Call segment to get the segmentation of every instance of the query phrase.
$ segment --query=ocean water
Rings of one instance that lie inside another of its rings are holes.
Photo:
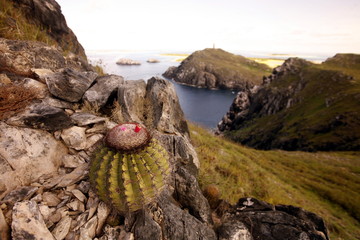
[[[175,60],[183,57],[175,56],[161,55],[165,53],[155,52],[113,51],[91,51],[87,53],[89,61],[93,64],[101,65],[107,73],[123,76],[125,80],[136,80],[140,79],[147,80],[154,76],[161,77],[164,72],[171,66],[177,66],[181,63]],[[173,82],[182,108],[184,112],[186,119],[190,121],[211,129],[216,128],[217,124],[228,110],[237,92],[229,90],[211,90],[187,86],[179,84],[169,79],[166,80]],[[118,65],[115,62],[121,58],[127,58],[141,62],[141,65],[134,65],[130,66]],[[244,52],[246,53],[235,53],[248,57],[271,58],[275,56],[269,54]],[[295,55],[306,59],[319,62],[325,60],[326,56]],[[151,58],[161,61],[158,63],[147,63],[146,61]],[[285,59],[294,55],[277,55],[274,57]]]
[[[101,65],[107,73],[123,76],[125,80],[136,80],[140,79],[147,80],[154,76],[165,78],[161,75],[171,66],[177,66],[180,64],[175,60],[182,57],[180,56],[164,56],[157,52],[131,52],[114,51],[110,52],[91,52],[87,53],[88,58],[91,63]],[[236,94],[236,92],[228,90],[211,90],[187,86],[179,84],[171,80],[167,79],[173,83],[176,91],[179,98],[180,104],[184,112],[186,119],[190,121],[211,129],[216,127],[218,122],[220,121],[229,108]],[[142,65],[130,65],[132,66],[117,65],[116,61],[121,58],[131,58],[129,59],[140,61]],[[150,58],[154,58],[160,61],[159,63],[149,63],[145,62]]]

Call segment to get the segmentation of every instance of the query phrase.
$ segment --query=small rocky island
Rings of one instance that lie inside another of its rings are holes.
[[[119,59],[116,63],[116,64],[121,65],[141,65],[141,62],[130,59],[124,58]]]
[[[238,90],[250,88],[261,83],[262,77],[271,73],[271,69],[267,65],[258,63],[239,55],[232,54],[221,49],[213,49],[209,48],[201,51],[197,51],[192,54],[181,62],[180,66],[176,67],[170,67],[163,75],[164,77],[172,79],[179,83],[197,87],[213,89],[231,89]]]

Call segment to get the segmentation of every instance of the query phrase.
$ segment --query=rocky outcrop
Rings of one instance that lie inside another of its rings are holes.
[[[142,64],[138,61],[137,61],[130,59],[124,58],[119,59],[116,63],[116,64],[121,65],[140,65]]]
[[[288,150],[304,150],[308,151],[321,150],[355,150],[360,148],[359,141],[360,133],[350,129],[359,129],[359,107],[352,104],[358,98],[356,93],[348,93],[353,87],[352,81],[353,77],[346,74],[351,73],[346,66],[340,64],[335,67],[333,60],[328,60],[320,66],[299,58],[289,58],[282,66],[275,68],[270,76],[264,78],[261,86],[243,90],[238,93],[229,110],[218,125],[218,130],[236,141],[249,146],[261,149],[269,149],[278,148]],[[339,55],[334,58],[339,59]]]
[[[82,46],[78,41],[77,38],[70,28],[67,25],[65,18],[62,13],[60,5],[54,0],[15,0],[14,2],[20,11],[24,12],[29,22],[41,28],[46,30],[47,34],[53,38],[59,45],[63,50],[72,52],[83,59],[86,60],[85,52]]]
[[[268,74],[271,70],[267,66],[245,58],[239,55],[235,55],[224,51],[220,49],[207,49],[195,52],[188,57],[183,61],[181,63],[179,67],[171,67],[162,75],[167,78],[174,79],[176,82],[197,87],[216,89],[234,89],[241,90],[249,88],[260,83],[263,76]]]

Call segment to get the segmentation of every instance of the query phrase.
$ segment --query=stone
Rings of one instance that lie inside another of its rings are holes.
[[[46,77],[46,83],[48,87],[51,94],[61,99],[71,102],[78,102],[83,96],[86,91],[90,86],[96,78],[97,74],[93,72],[79,72],[70,68],[64,68],[61,72],[55,73]]]
[[[162,237],[162,233],[160,225],[152,219],[150,215],[145,211],[141,211],[137,218],[137,221],[135,222],[134,229],[134,235],[135,239],[141,240],[145,240],[150,239],[158,240],[165,239]]]
[[[80,181],[86,177],[88,172],[88,166],[87,164],[83,164],[81,165],[75,169],[70,173],[59,177],[61,179],[57,180],[55,181],[59,183],[56,184],[57,187],[65,187],[73,184]]]
[[[144,104],[146,93],[146,85],[145,81],[141,80],[135,80],[131,81],[126,81],[119,87],[118,92],[118,101],[121,107],[122,114],[125,122],[141,122],[143,121],[142,117],[145,110],[145,104]]]
[[[99,117],[95,115],[88,113],[78,112],[71,115],[71,117],[72,121],[78,126],[83,127],[92,124],[104,122],[108,119],[104,117]]]
[[[166,133],[173,133],[178,132],[182,134],[188,134],[189,130],[185,119],[184,114],[180,106],[179,100],[176,94],[175,89],[172,83],[163,79],[154,77],[148,80],[146,88],[146,100],[148,105],[146,107],[146,115],[149,120],[151,120],[151,127],[155,128],[160,131]]]
[[[94,216],[85,224],[80,228],[80,240],[90,240],[94,238],[95,237],[96,227],[98,222],[97,220],[97,216]]]
[[[12,217],[12,222],[11,226],[12,230],[12,239],[38,239],[55,240],[55,239],[46,226],[42,216],[36,203],[32,201],[24,201],[15,203],[13,210]]]
[[[74,126],[73,127],[66,129],[63,130],[61,134],[61,138],[63,139],[65,143],[68,147],[73,148],[77,150],[81,150],[85,149],[86,145],[86,140],[87,140],[85,132],[86,129],[82,127]]]
[[[90,187],[90,183],[86,181],[82,181],[78,186],[78,188],[81,192],[85,194],[89,192]]]
[[[83,97],[83,100],[86,101],[90,102],[91,104],[99,107],[103,107],[107,102],[110,96],[115,93],[119,87],[124,81],[123,77],[115,75],[106,75],[104,76],[96,77],[95,84],[86,91]]]
[[[66,168],[76,168],[81,165],[85,163],[85,161],[81,158],[76,155],[64,155],[62,159],[63,165]]]
[[[43,99],[42,102],[50,106],[63,109],[70,109],[74,108],[74,106],[73,104],[66,101],[65,101],[58,99],[50,97],[47,97]]]
[[[91,153],[94,147],[95,149],[97,145],[95,144],[97,143],[104,138],[104,135],[102,134],[94,134],[87,138],[87,143],[86,141],[85,149],[90,150]]]
[[[55,207],[60,204],[61,200],[57,197],[57,195],[51,192],[44,192],[42,196],[43,201],[46,205],[51,207]]]
[[[71,192],[77,199],[84,203],[85,202],[87,198],[86,197],[81,191],[77,189],[73,189]]]
[[[56,172],[61,164],[61,159],[63,155],[67,153],[67,148],[60,142],[55,139],[51,134],[46,131],[26,128],[19,128],[10,126],[0,121],[0,182],[3,182],[8,190],[0,195],[0,199],[8,192],[20,186],[27,185],[38,180],[40,176]]]
[[[31,68],[31,70],[34,74],[36,78],[37,79],[41,82],[45,84],[46,82],[46,80],[45,80],[47,76],[52,74],[54,73],[53,71],[49,69],[37,68]]]
[[[98,240],[115,240],[122,239],[124,238],[120,238],[120,233],[124,231],[124,229],[120,226],[112,227],[108,225],[107,224],[104,228],[104,235]]]
[[[66,235],[69,233],[71,225],[72,219],[68,216],[66,216],[60,220],[52,231],[52,233],[56,240],[61,240],[65,239]]]
[[[138,61],[137,61],[130,59],[123,58],[119,59],[116,63],[116,64],[121,65],[138,65],[142,64]]]
[[[253,198],[247,197],[245,198],[240,198],[235,206],[237,210],[242,211],[264,211],[275,210],[275,207],[272,205],[263,201]]]
[[[111,210],[104,202],[100,202],[97,209],[97,215],[98,223],[96,229],[96,235],[100,235],[101,232],[105,223],[107,218],[109,215],[111,211]]]
[[[9,193],[2,199],[1,203],[6,203],[12,205],[17,202],[25,200],[29,200],[36,192],[38,189],[38,187],[28,186],[21,186],[23,187],[18,187]]]
[[[46,84],[40,82],[30,78],[25,78],[23,81],[23,85],[24,87],[29,89],[35,91],[37,98],[44,98],[49,95],[49,92],[47,87]]]
[[[2,73],[1,75],[0,73],[0,85],[3,84],[9,84],[13,82],[7,77],[7,75]]]
[[[5,217],[1,208],[0,209],[0,239],[3,240],[10,240],[10,228],[6,221]]]
[[[48,225],[47,223],[49,220],[50,216],[54,214],[56,210],[55,208],[51,208],[48,206],[43,204],[39,204],[41,205],[38,205],[40,212],[41,213],[46,224]]]
[[[186,169],[182,167],[178,167],[175,172],[175,196],[179,203],[184,207],[188,209],[191,214],[201,221],[205,223],[212,224],[212,220],[210,212],[210,208],[209,204],[207,200],[202,193],[196,178],[192,174],[188,173]]]
[[[236,221],[236,219],[227,219],[218,229],[218,234],[219,240],[253,240],[253,239],[249,230],[242,222]]]
[[[50,106],[44,103],[33,103],[27,107],[24,111],[7,120],[7,124],[17,126],[21,126],[45,130],[50,131],[55,131],[63,129],[68,128],[73,125],[72,121],[68,115],[62,109],[55,107]]]

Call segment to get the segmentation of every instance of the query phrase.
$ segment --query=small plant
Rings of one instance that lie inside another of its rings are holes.
[[[9,117],[13,114],[19,111],[25,107],[30,101],[36,98],[36,93],[34,90],[26,88],[20,85],[8,84],[6,85],[0,86],[0,120],[4,119],[5,117]]]
[[[98,148],[93,157],[90,166],[90,182],[96,191],[100,199],[116,208],[121,213],[132,212],[140,209],[145,205],[153,201],[158,194],[162,192],[166,184],[170,171],[168,160],[168,154],[156,139],[152,138],[146,129],[134,123],[125,123],[116,126],[110,130],[104,140],[104,145]]]

